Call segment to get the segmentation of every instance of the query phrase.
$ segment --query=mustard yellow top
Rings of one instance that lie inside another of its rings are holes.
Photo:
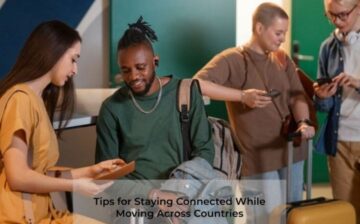
[[[29,154],[33,155],[32,161],[30,161],[32,169],[40,173],[45,173],[47,169],[55,165],[59,156],[58,144],[56,136],[46,110],[43,100],[37,95],[25,84],[19,84],[8,90],[0,99],[0,158],[4,155],[9,148],[11,143],[12,137],[16,131],[23,130],[26,136],[26,140],[29,150]],[[21,192],[16,192],[11,190],[7,181],[2,162],[0,162],[0,223],[25,223],[24,215],[23,202]],[[35,223],[71,223],[71,216],[68,212],[60,214],[54,211],[49,194],[32,194],[32,201],[35,219]]]

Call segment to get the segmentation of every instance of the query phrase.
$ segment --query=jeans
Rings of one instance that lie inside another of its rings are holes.
[[[249,180],[250,186],[252,188],[263,193],[266,202],[265,205],[266,211],[269,216],[275,208],[286,203],[286,192],[287,183],[286,185],[287,173],[287,167],[285,167],[280,169],[263,173],[258,174],[253,176],[244,177],[243,180]],[[304,161],[300,161],[292,165],[292,181],[290,193],[290,202],[302,200],[304,171],[303,173]],[[257,180],[259,181],[252,181]]]

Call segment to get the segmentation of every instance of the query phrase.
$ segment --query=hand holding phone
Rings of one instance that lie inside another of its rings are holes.
[[[324,99],[333,96],[336,92],[338,88],[338,81],[334,78],[335,79],[327,78],[319,78],[315,84],[313,85],[314,89],[314,94],[318,97]]]
[[[274,98],[280,95],[282,93],[280,91],[275,89],[271,89],[270,91],[265,94],[264,95],[264,96],[268,96],[269,97]]]
[[[332,78],[324,77],[326,78],[319,78],[318,77],[317,82],[319,86],[326,84],[329,84],[333,82]]]
[[[109,171],[105,171],[96,176],[94,179],[99,180],[115,180],[128,174],[134,171],[135,169],[135,161],[130,161],[132,162],[122,165],[118,166],[115,168]]]

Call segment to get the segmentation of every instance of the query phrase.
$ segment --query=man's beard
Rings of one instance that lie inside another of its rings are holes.
[[[155,71],[153,71],[152,75],[147,83],[146,81],[145,83],[145,87],[143,91],[137,92],[133,91],[133,90],[130,85],[125,82],[126,86],[131,90],[134,95],[139,96],[145,96],[149,91],[155,79],[156,73],[155,75]],[[131,82],[135,82],[139,80],[134,80]]]

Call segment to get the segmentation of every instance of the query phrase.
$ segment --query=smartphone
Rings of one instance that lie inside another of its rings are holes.
[[[319,78],[318,77],[317,82],[319,86],[323,85],[327,83],[329,84],[333,82],[332,79],[333,78],[329,78],[328,77],[324,78]]]
[[[266,96],[274,98],[280,95],[281,93],[281,92],[275,89],[271,89],[270,91],[263,95]]]
[[[120,166],[114,169],[100,174],[95,177],[94,179],[99,180],[115,180],[128,174],[134,171],[135,169],[135,161],[131,161],[131,162]]]

